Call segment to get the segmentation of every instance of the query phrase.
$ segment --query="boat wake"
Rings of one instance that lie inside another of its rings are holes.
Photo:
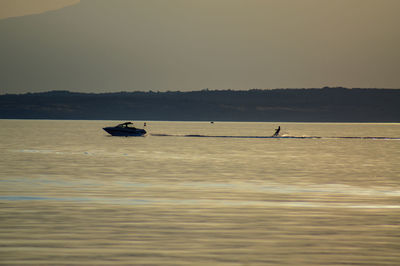
[[[360,136],[335,136],[331,137],[311,136],[289,136],[285,135],[281,136],[241,136],[219,135],[212,135],[190,134],[186,135],[170,134],[158,134],[152,133],[151,136],[164,137],[180,137],[203,138],[234,138],[257,139],[354,139],[387,140],[400,140],[400,138],[392,137],[369,136],[364,137]]]

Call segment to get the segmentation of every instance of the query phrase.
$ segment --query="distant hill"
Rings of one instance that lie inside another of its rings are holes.
[[[15,94],[0,95],[0,119],[74,119],[127,120],[213,121],[271,121],[304,122],[400,122],[400,90],[390,89],[360,89],[330,88],[326,87],[321,89],[288,89],[260,90],[256,89],[239,91],[229,90],[208,90],[185,92],[176,91],[170,92],[126,92],[97,94],[93,93],[77,93],[66,91],[54,91],[39,93]]]

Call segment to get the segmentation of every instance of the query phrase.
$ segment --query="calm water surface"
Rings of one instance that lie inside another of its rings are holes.
[[[110,137],[100,128],[118,123],[106,121],[46,121],[0,120],[0,264],[24,264],[161,265],[400,265],[400,124],[266,123],[147,122],[146,130],[150,133],[145,137]],[[306,138],[271,139],[262,137],[271,135],[279,124],[282,128],[282,135]],[[199,135],[212,137],[188,137],[184,135]]]

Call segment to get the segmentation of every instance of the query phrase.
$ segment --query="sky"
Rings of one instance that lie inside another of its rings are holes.
[[[0,87],[0,94],[61,90],[88,92],[105,92],[143,90],[163,91],[168,90],[232,89],[317,88],[327,86],[341,86],[351,88],[400,88],[400,15],[400,1],[395,0],[82,0],[0,0]]]
[[[79,0],[0,0],[0,19],[23,16],[34,14],[38,14],[53,10],[59,9],[71,5],[76,4],[80,2]]]

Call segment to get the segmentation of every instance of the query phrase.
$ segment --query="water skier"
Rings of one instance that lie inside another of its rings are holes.
[[[280,126],[278,126],[278,127],[273,135],[273,137],[277,137],[279,134],[280,130]]]

